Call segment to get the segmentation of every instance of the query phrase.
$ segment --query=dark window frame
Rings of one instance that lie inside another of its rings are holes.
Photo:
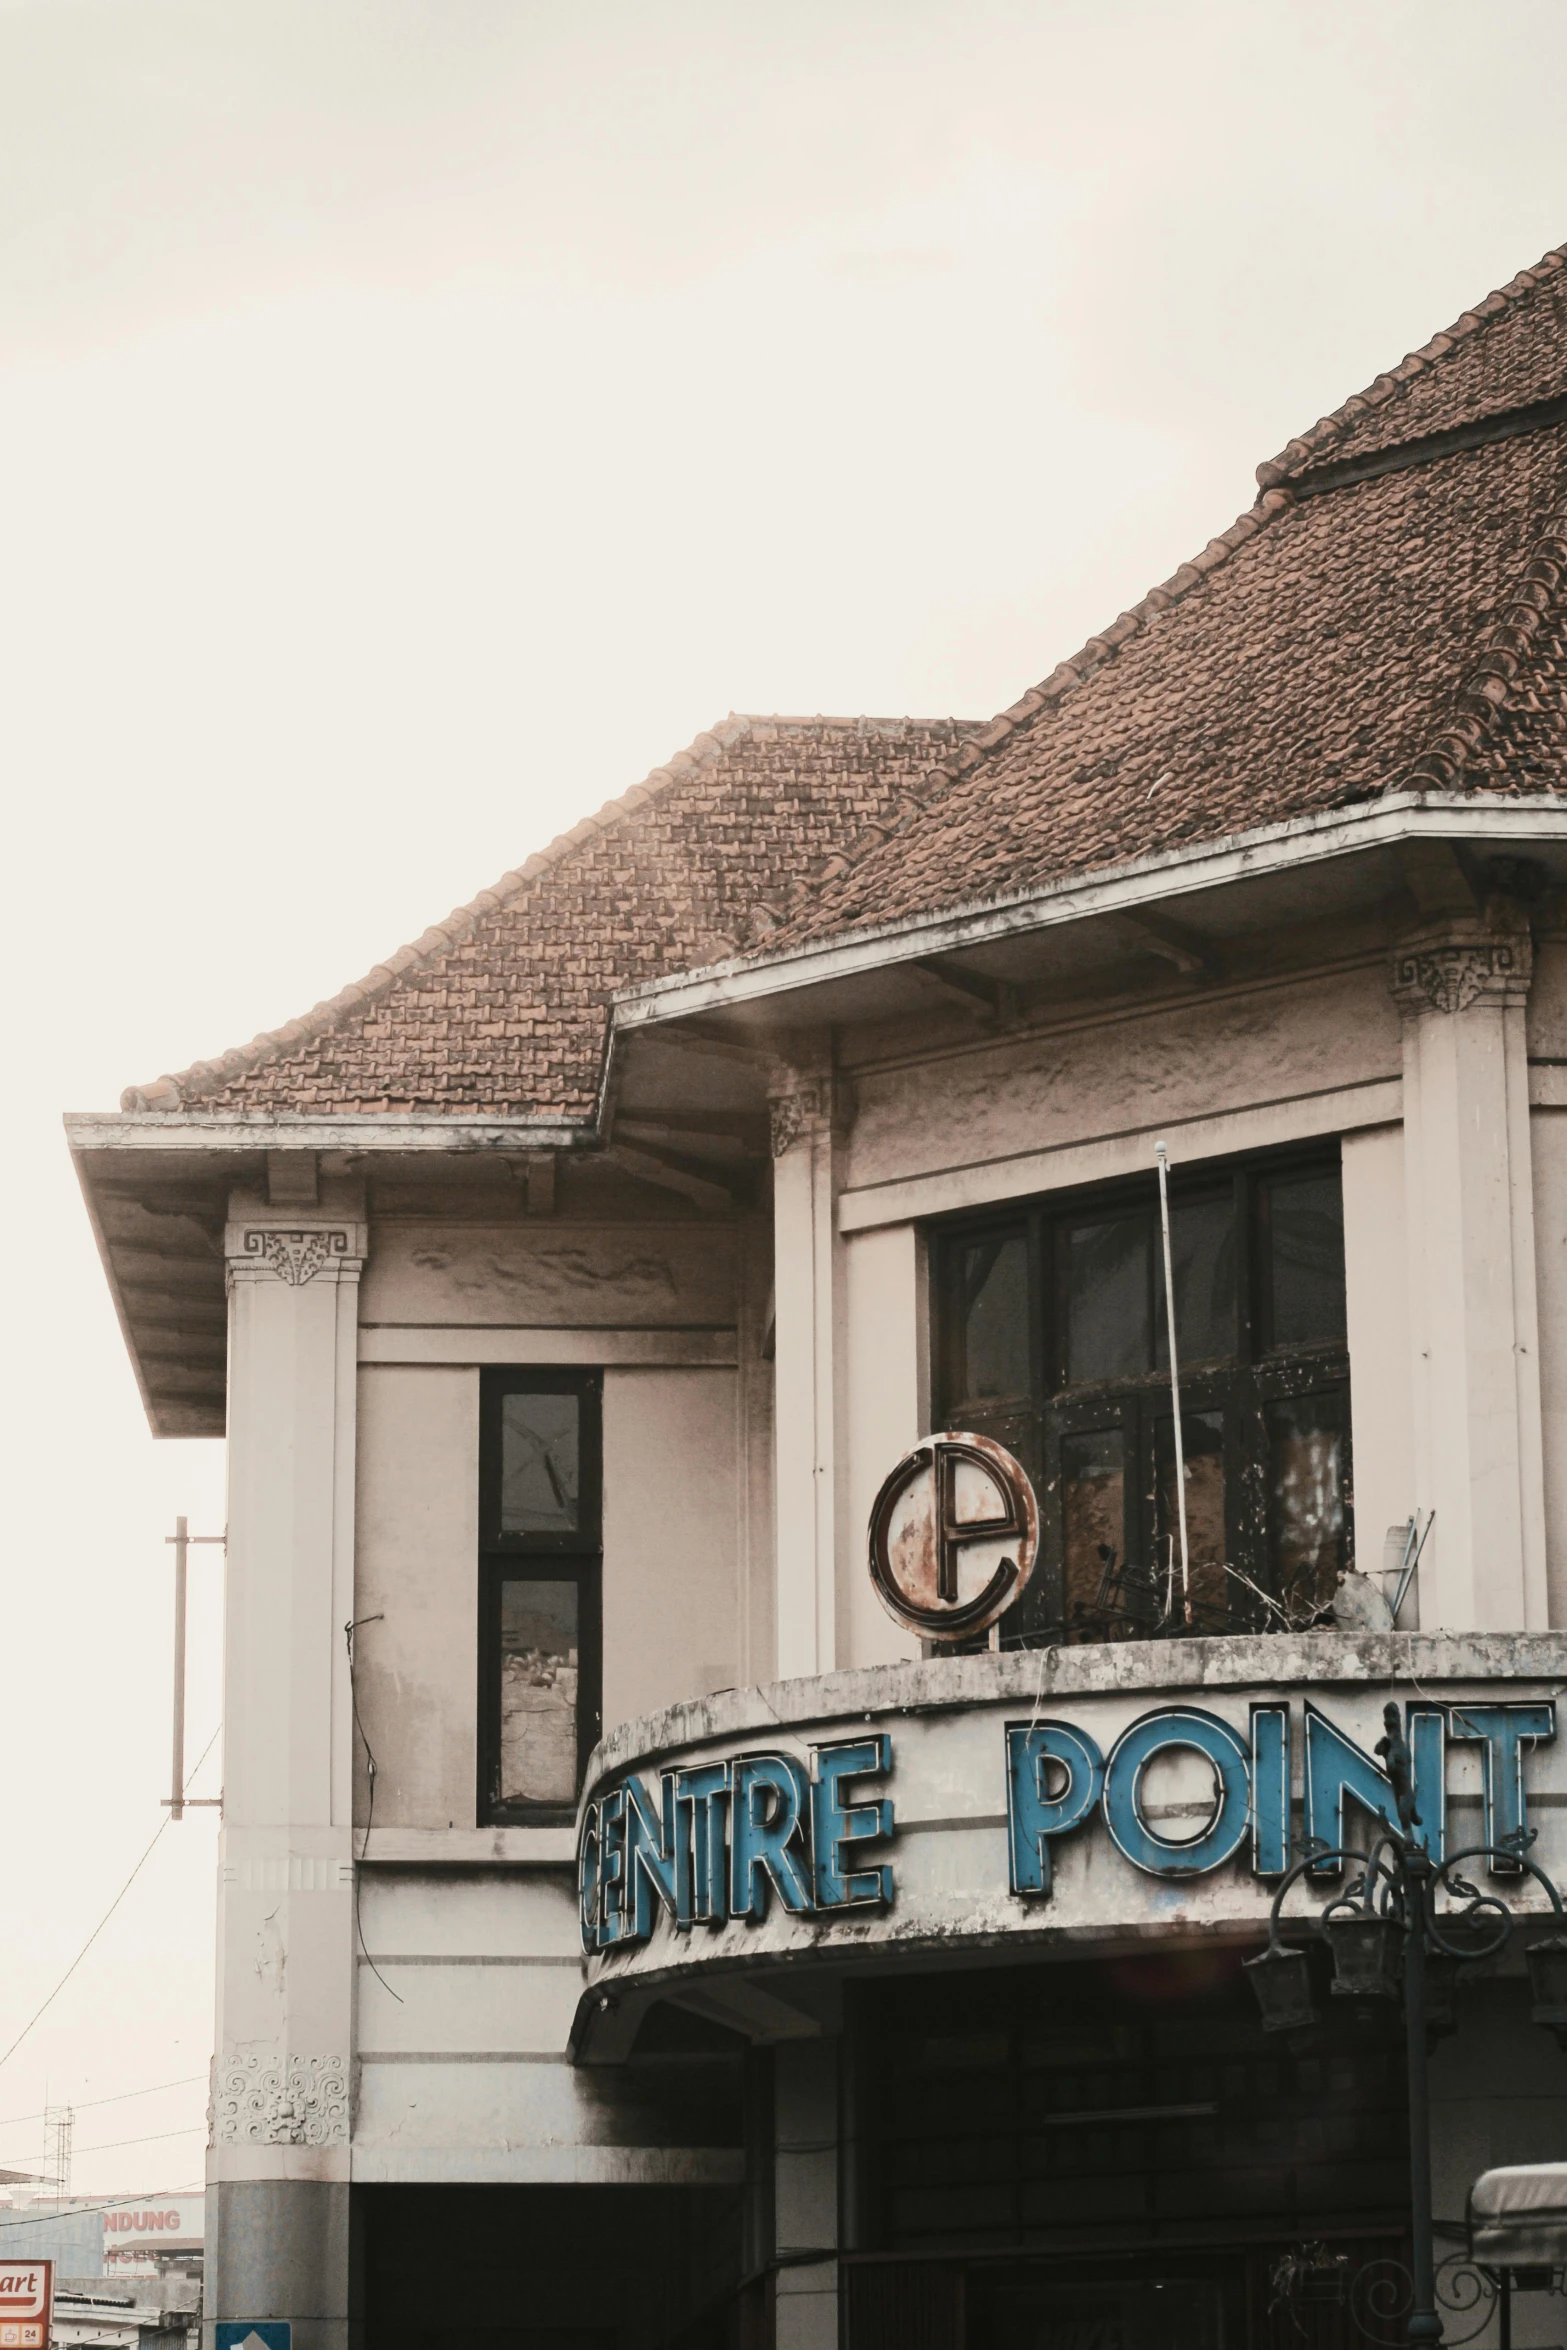
[[[1156,1210],[1157,1178],[1150,1172],[943,1218],[929,1226],[931,1389],[935,1426],[967,1427],[992,1436],[1018,1455],[1034,1479],[1041,1506],[1041,1558],[1030,1588],[1000,1629],[1004,1646],[1086,1634],[1070,1629],[1066,1589],[1062,1443],[1074,1436],[1119,1432],[1124,1466],[1123,1556],[1152,1555],[1159,1512],[1156,1421],[1169,1416],[1167,1368],[1072,1384],[1068,1379],[1065,1228],[1088,1213]],[[1274,1181],[1322,1173],[1342,1182],[1341,1145],[1333,1140],[1205,1161],[1170,1173],[1172,1206],[1228,1193],[1235,1205],[1234,1348],[1222,1359],[1181,1362],[1182,1422],[1207,1410],[1225,1414],[1226,1556],[1271,1591],[1277,1530],[1271,1482],[1270,1413],[1289,1399],[1319,1398],[1341,1432],[1342,1564],[1353,1564],[1353,1459],[1347,1338],[1275,1346],[1268,1221]],[[1028,1392],[976,1402],[960,1393],[964,1338],[961,1291],[963,1252],[977,1241],[1024,1237],[1028,1270]],[[1163,1357],[1162,1269],[1150,1263],[1148,1278],[1156,1348]],[[1234,1631],[1263,1628],[1237,1620]]]
[[[573,1823],[577,1804],[509,1800],[500,1798],[502,1619],[504,1585],[515,1580],[573,1582],[577,1590],[578,1670],[576,1794],[580,1794],[588,1759],[602,1731],[602,1372],[509,1367],[481,1371],[479,1469],[479,1562],[477,1817],[480,1825],[559,1826]],[[503,1533],[501,1526],[502,1424],[505,1397],[516,1393],[574,1395],[580,1400],[578,1528],[570,1533]]]

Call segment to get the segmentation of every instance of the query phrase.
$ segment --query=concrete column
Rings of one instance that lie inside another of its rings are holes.
[[[1517,909],[1495,900],[1484,915],[1450,917],[1403,940],[1393,955],[1393,991],[1404,1017],[1404,1134],[1417,1493],[1421,1504],[1437,1513],[1420,1572],[1419,1621],[1423,1628],[1530,1630],[1548,1625],[1533,1203],[1525,1025],[1533,952],[1527,924]]]
[[[1341,1144],[1347,1315],[1353,1410],[1355,1558],[1361,1570],[1374,1576],[1382,1565],[1388,1530],[1406,1522],[1417,1501],[1412,1408],[1408,1251],[1402,1243],[1406,1222],[1405,1136],[1400,1124],[1346,1133]],[[1407,1601],[1400,1622],[1411,1626],[1416,1620],[1413,1605]]]
[[[879,1602],[864,1563],[866,1531],[877,1492],[892,1467],[930,1427],[928,1279],[923,1235],[915,1225],[902,1223],[855,1234],[844,1242],[845,1356],[848,1397],[847,1455],[843,1477],[847,1517],[838,1600],[839,1666],[850,1669],[919,1657],[919,1639],[895,1625]]]
[[[837,1575],[845,1450],[844,1248],[835,1230],[836,1204],[842,1185],[843,1136],[838,1094],[829,1064],[781,1071],[770,1098],[774,1165],[777,1671],[780,1677],[811,1676],[834,1669],[838,1654]]]
[[[838,2296],[839,2190],[838,2186],[839,2046],[836,2037],[782,2042],[774,2049],[775,2218],[778,2265],[775,2293],[776,2350],[838,2350]]]
[[[229,1443],[224,1814],[219,1863],[217,2033],[208,2173],[211,2244],[208,2319],[291,2319],[295,2350],[345,2350],[348,2324],[348,2214],[353,2045],[352,1705],[344,1627],[353,1614],[354,1456],[358,1282],[367,1244],[360,1187],[328,1182],[310,1204],[275,1205],[234,1194],[225,1239],[229,1281]]]

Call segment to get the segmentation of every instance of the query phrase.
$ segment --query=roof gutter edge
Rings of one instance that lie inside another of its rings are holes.
[[[611,1017],[617,1035],[751,1002],[910,960],[1112,912],[1126,912],[1258,874],[1333,859],[1402,840],[1500,837],[1521,846],[1533,839],[1567,839],[1567,800],[1553,794],[1509,797],[1405,792],[1129,862],[1111,870],[1103,879],[1068,877],[1039,891],[792,949],[775,958],[726,963],[645,983],[614,998]]]
[[[66,1112],[62,1120],[73,1156],[89,1151],[207,1151],[228,1153],[285,1150],[367,1153],[536,1151],[575,1148],[597,1138],[598,1120],[459,1117],[448,1118],[402,1113],[346,1113],[341,1115],[245,1114],[182,1110],[169,1112]]]

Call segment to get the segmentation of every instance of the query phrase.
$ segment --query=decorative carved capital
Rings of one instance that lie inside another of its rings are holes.
[[[245,1231],[243,1245],[246,1256],[259,1256],[268,1269],[290,1286],[302,1286],[323,1270],[332,1259],[348,1256],[348,1233],[343,1230],[250,1230]]]
[[[209,2117],[209,2143],[328,2146],[348,2144],[350,2134],[350,2067],[346,2057],[322,2055],[266,2056],[232,2053],[214,2059]]]
[[[823,1112],[822,1088],[811,1084],[803,1084],[783,1093],[770,1096],[769,1103],[771,1149],[774,1158],[780,1158],[798,1141],[810,1122],[820,1118]]]
[[[776,1063],[769,1091],[770,1132],[772,1155],[779,1159],[808,1132],[829,1132],[841,1139],[846,1133],[852,1118],[852,1094],[849,1086],[829,1069],[811,1069]]]
[[[1502,928],[1476,918],[1421,932],[1397,945],[1392,956],[1391,985],[1394,998],[1406,1016],[1459,1013],[1478,1003],[1519,1004],[1526,1001],[1533,972],[1533,943],[1526,923]]]
[[[330,1284],[357,1279],[364,1261],[366,1240],[363,1226],[353,1222],[336,1225],[264,1222],[246,1215],[227,1227],[225,1246],[230,1282],[278,1282],[295,1289],[322,1278]]]

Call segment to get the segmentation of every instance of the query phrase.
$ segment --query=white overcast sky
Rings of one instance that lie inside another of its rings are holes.
[[[730,710],[989,715],[1248,506],[1257,461],[1567,233],[1567,9],[1560,0],[1084,0],[629,0],[0,0],[0,770],[7,783],[6,1275],[5,1933],[0,1938],[0,2050],[56,1981],[154,1831],[167,1773],[170,1524],[222,1524],[219,1448],[149,1441],[62,1144],[57,1117],[278,1024],[359,973]],[[37,2030],[0,2069],[0,2167],[35,2168],[44,2097],[79,2101],[77,2183],[96,2192],[199,2180],[201,2086],[84,2107],[204,2071],[210,2036],[213,1814],[168,1829],[132,1894]],[[192,1751],[216,1723],[214,1565],[198,1565]]]

